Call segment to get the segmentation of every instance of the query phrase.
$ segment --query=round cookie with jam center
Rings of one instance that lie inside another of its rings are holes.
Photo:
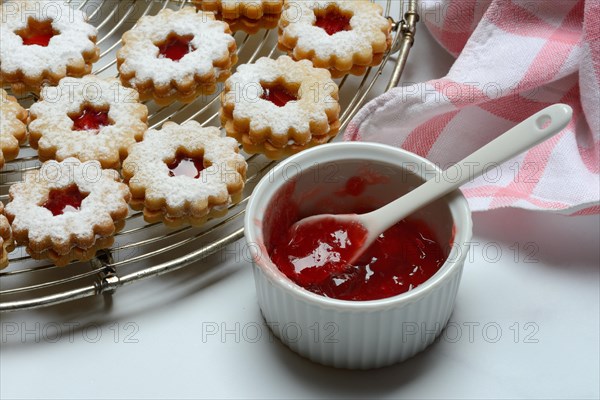
[[[112,243],[113,234],[120,228],[128,213],[128,205],[131,195],[127,185],[121,183],[118,172],[114,170],[102,169],[100,163],[96,161],[82,162],[74,158],[69,158],[61,162],[47,160],[39,170],[27,171],[24,175],[24,181],[11,186],[9,190],[9,202],[6,206],[5,213],[11,225],[14,240],[17,244],[25,246],[27,251],[34,258],[51,258],[58,266],[75,259],[82,260],[86,257],[93,257],[100,244],[102,248],[109,247]]]
[[[265,57],[258,60],[253,64],[239,65],[237,72],[226,81],[222,96],[221,121],[228,135],[237,139],[247,153],[264,153],[268,158],[279,159],[316,145],[326,143],[338,134],[340,126],[339,88],[332,79],[329,71],[314,67],[309,60],[295,61],[287,56],[281,56],[276,60]]]
[[[243,156],[239,154],[238,144],[234,139],[222,137],[219,129],[215,127],[202,127],[198,122],[190,121],[181,125],[171,122],[165,123],[160,130],[148,130],[143,141],[131,147],[129,157],[124,161],[122,173],[131,190],[133,197],[131,205],[134,209],[142,209],[147,222],[152,223],[161,221],[170,226],[178,226],[182,224],[201,225],[210,218],[219,217],[226,214],[228,207],[240,201],[247,170],[247,164]]]
[[[176,101],[187,103],[194,101],[199,95],[215,93],[218,83],[230,76],[232,67],[237,61],[237,47],[228,25],[224,22],[216,20],[214,13],[198,11],[193,7],[185,7],[179,10],[164,9],[154,16],[141,17],[137,25],[123,35],[123,47],[117,52],[117,63],[121,81],[126,86],[134,88],[139,92],[142,99],[154,99],[159,105],[166,105]]]
[[[40,100],[30,108],[29,139],[31,146],[37,149],[41,160],[53,159],[61,161],[72,156],[82,161],[98,160],[104,168],[118,168],[122,160],[127,156],[129,146],[141,140],[147,128],[148,108],[139,102],[138,94],[135,90],[122,86],[117,79],[104,79],[91,75],[80,78],[65,78],[60,81],[58,86],[46,87],[42,90]]]
[[[322,1],[286,0],[279,26],[279,36],[278,47],[297,60],[309,59],[317,67],[329,69],[335,79],[348,74],[363,75],[368,68],[380,64],[391,45],[392,22],[383,16],[383,10],[380,5],[366,0],[332,0]]]
[[[99,59],[100,51],[96,44],[97,30],[86,21],[86,16],[82,11],[72,8],[63,1],[14,1],[2,4],[0,8],[0,84],[11,85],[13,92],[20,93],[28,91],[38,92],[43,85],[55,85],[63,78],[67,76],[79,77],[90,73],[94,62]]]

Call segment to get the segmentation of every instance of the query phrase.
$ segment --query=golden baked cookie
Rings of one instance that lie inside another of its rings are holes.
[[[365,0],[330,0],[326,1],[286,0],[279,26],[279,34],[278,47],[296,60],[309,59],[316,67],[329,69],[335,79],[348,74],[363,75],[369,67],[375,66],[381,63],[386,52],[390,49],[392,22],[384,17],[382,7],[378,4]]]
[[[154,16],[141,17],[136,26],[123,35],[123,47],[117,52],[117,63],[121,81],[126,86],[134,88],[139,92],[142,99],[154,99],[158,104],[165,105],[177,100],[186,103],[193,102],[200,94],[211,94],[216,91],[218,82],[224,81],[231,73],[231,67],[237,62],[236,43],[226,22],[216,20],[214,13],[198,11],[193,7],[185,7],[179,10],[164,9]]]
[[[13,96],[9,96],[5,90],[0,89],[0,169],[4,166],[5,162],[15,159],[19,152],[19,145],[25,141],[26,137],[26,133],[27,111],[21,107],[17,101]]]
[[[191,121],[180,125],[170,122],[165,123],[160,130],[148,130],[143,141],[132,146],[129,157],[124,161],[122,173],[131,190],[133,198],[131,205],[134,209],[142,209],[146,221],[151,223],[161,221],[168,225],[177,226],[186,223],[199,226],[209,218],[224,215],[230,205],[239,202],[244,185],[247,167],[244,157],[240,155],[237,142],[233,139],[221,136],[219,128],[213,127],[203,127],[197,122]]]
[[[82,162],[72,157],[60,162],[52,160],[44,163],[39,170],[27,171],[24,175],[24,181],[13,185],[9,190],[10,200],[5,209],[6,216],[11,224],[13,236],[16,243],[24,246],[29,254],[47,256],[62,263],[67,262],[66,257],[81,257],[80,260],[93,256],[92,249],[99,250],[97,245],[111,243],[110,237],[115,233],[128,213],[128,205],[131,195],[127,185],[120,182],[118,171],[103,169],[98,161]]]
[[[278,25],[280,15],[265,15],[259,19],[253,19],[246,17],[241,17],[234,19],[221,19],[228,24],[233,32],[242,31],[248,34],[254,34],[258,32],[262,29],[270,30],[276,28]]]
[[[270,158],[279,159],[316,145],[325,143],[338,134],[340,126],[339,90],[328,70],[313,67],[309,60],[295,61],[287,56],[281,56],[276,60],[265,57],[258,60],[254,63],[239,66],[237,72],[226,81],[222,96],[221,121],[228,135],[237,139],[247,153],[263,153]]]
[[[212,12],[221,16],[225,19],[232,20],[242,17],[255,20],[261,19],[264,16],[274,15],[278,16],[281,12],[283,7],[283,0],[193,0],[197,7],[205,11]]]
[[[142,139],[147,127],[148,108],[140,103],[138,94],[135,90],[122,86],[117,79],[104,79],[91,75],[80,78],[63,78],[58,86],[46,87],[42,90],[40,100],[30,107],[29,139],[31,146],[37,150],[42,161],[53,159],[61,161],[72,156],[82,161],[98,160],[104,168],[118,168],[121,161],[127,156],[129,146]]]
[[[2,202],[0,202],[0,269],[5,268],[8,264],[8,252],[12,246],[12,238],[10,225],[8,221],[4,215],[4,206]]]
[[[79,77],[90,73],[94,62],[99,59],[100,51],[96,44],[97,29],[87,22],[84,12],[71,7],[64,1],[15,1],[3,3],[0,7],[0,85],[10,84],[14,92],[33,91],[37,93],[44,84],[55,85],[66,76]]]

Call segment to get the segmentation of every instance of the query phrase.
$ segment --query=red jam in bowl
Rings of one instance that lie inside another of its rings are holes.
[[[380,299],[398,295],[417,287],[436,273],[445,261],[446,257],[442,247],[435,239],[429,227],[421,221],[403,220],[384,232],[353,265],[348,263],[354,252],[354,246],[360,245],[365,239],[366,232],[360,224],[345,224],[332,219],[327,219],[301,232],[296,232],[292,227],[286,235],[274,237],[270,254],[272,260],[285,275],[297,284],[314,293],[336,299],[360,301]]]
[[[409,218],[399,222],[378,237],[358,259],[351,263],[355,250],[366,239],[366,230],[361,224],[343,223],[333,219],[320,219],[319,223],[294,226],[295,222],[312,214],[333,213],[365,213],[373,210],[377,201],[369,195],[369,187],[392,185],[386,177],[371,171],[361,170],[358,175],[348,179],[343,187],[330,194],[300,189],[293,180],[285,184],[272,200],[262,224],[265,228],[266,250],[271,260],[287,277],[300,286],[314,293],[336,299],[358,301],[375,300],[398,295],[414,289],[434,275],[446,261],[448,253],[445,241],[440,243],[428,224],[420,220]],[[312,204],[307,210],[300,204]]]

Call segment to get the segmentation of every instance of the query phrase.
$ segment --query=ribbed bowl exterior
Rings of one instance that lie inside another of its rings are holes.
[[[422,351],[434,341],[446,325],[453,309],[463,267],[463,259],[441,283],[414,300],[401,305],[383,309],[365,310],[344,310],[343,308],[318,306],[298,297],[291,295],[285,288],[270,281],[258,266],[253,267],[259,305],[267,323],[277,337],[294,351],[318,363],[339,368],[358,369],[368,369],[382,367],[403,361]]]

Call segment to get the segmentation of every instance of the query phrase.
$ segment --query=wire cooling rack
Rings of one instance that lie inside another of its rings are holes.
[[[160,224],[147,224],[140,212],[131,211],[124,229],[116,235],[114,245],[109,249],[100,251],[92,261],[58,267],[46,261],[37,261],[30,258],[21,246],[10,254],[10,266],[0,272],[0,312],[43,307],[72,300],[102,294],[110,294],[120,287],[151,277],[167,273],[199,261],[233,243],[243,236],[243,213],[254,187],[277,163],[258,155],[246,156],[249,167],[247,184],[241,202],[230,208],[226,217],[214,220],[199,228],[185,227],[170,229]],[[371,69],[362,77],[351,76],[338,80],[342,110],[342,131],[365,101],[397,85],[399,81],[413,43],[418,17],[415,0],[377,0],[384,8],[385,15],[393,21],[393,46],[381,65]],[[73,6],[84,10],[99,31],[98,42],[101,49],[101,58],[95,65],[94,74],[107,77],[117,75],[115,58],[122,34],[133,26],[140,17],[155,14],[163,8],[180,8],[190,1],[112,0],[81,0],[72,2]],[[219,93],[202,97],[190,104],[184,105],[177,103],[167,107],[158,107],[149,101],[149,126],[154,129],[169,119],[180,123],[193,119],[205,125],[219,125]],[[281,54],[276,48],[277,30],[262,30],[251,35],[241,32],[235,34],[240,60],[238,64],[249,63],[263,56],[276,57]],[[40,168],[35,151],[26,146],[21,149],[20,158],[8,163],[0,173],[0,199],[7,202],[9,186],[20,180],[24,171]],[[23,105],[29,106],[36,99],[31,96],[20,99]]]

